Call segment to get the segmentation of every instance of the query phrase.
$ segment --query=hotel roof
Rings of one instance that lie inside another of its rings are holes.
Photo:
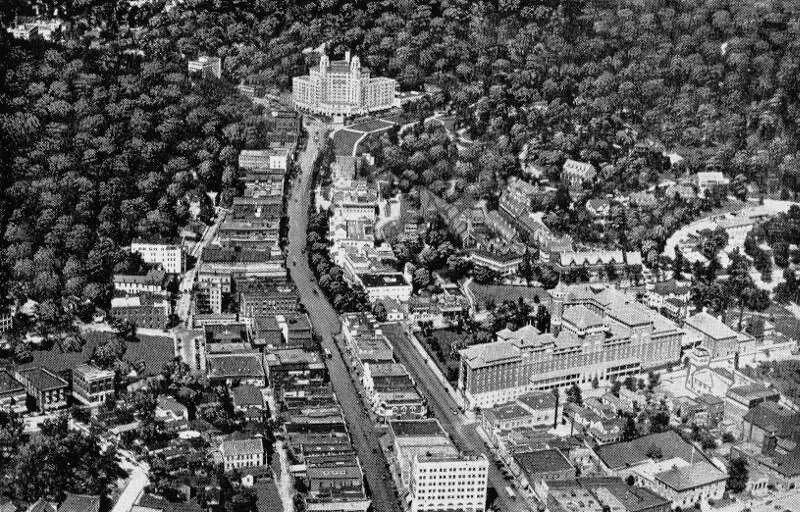
[[[564,321],[574,325],[579,329],[582,330],[603,325],[603,318],[583,305],[577,305],[566,309],[562,315],[563,322]]]
[[[736,337],[737,333],[717,318],[705,312],[700,312],[686,319],[686,324],[691,327],[716,340]]]
[[[498,341],[496,342],[470,346],[460,351],[460,356],[471,368],[478,368],[495,364],[504,361],[512,361],[521,357],[520,350],[516,347],[507,341]]]
[[[681,467],[674,467],[666,471],[656,474],[655,478],[667,486],[679,492],[685,491],[704,486],[721,481],[727,480],[727,474],[721,471],[711,464],[707,462],[700,462]]]

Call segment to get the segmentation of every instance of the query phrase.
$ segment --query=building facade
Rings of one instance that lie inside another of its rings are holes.
[[[382,77],[372,77],[368,69],[362,67],[358,57],[351,57],[348,50],[343,61],[331,61],[327,55],[322,55],[318,67],[308,69],[310,74],[293,78],[293,101],[297,110],[332,116],[348,116],[361,115],[391,108],[394,103],[397,81]]]
[[[489,407],[514,400],[526,392],[554,389],[592,382],[595,377],[602,382],[664,366],[678,360],[683,332],[670,321],[617,290],[597,285],[577,285],[569,288],[561,285],[551,291],[553,299],[551,333],[526,332],[524,336],[500,338],[496,342],[468,347],[460,352],[459,388],[470,407]]]
[[[131,244],[131,252],[138,252],[141,256],[144,262],[152,264],[160,264],[167,273],[179,274],[185,270],[185,256],[182,248],[180,244],[157,243],[152,243],[142,240],[134,240]]]
[[[39,410],[43,412],[61,408],[67,405],[66,398],[69,386],[66,381],[49,370],[45,368],[29,368],[31,369],[19,370],[16,374],[17,380],[25,386],[27,394],[34,399]]]
[[[73,397],[80,402],[86,405],[93,406],[99,406],[115,395],[114,372],[110,370],[103,370],[95,366],[88,364],[83,364],[73,369],[72,376],[72,383]]]

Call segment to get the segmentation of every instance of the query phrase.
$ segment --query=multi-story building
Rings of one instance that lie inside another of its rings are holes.
[[[516,274],[523,257],[522,255],[512,251],[500,252],[494,252],[483,249],[472,249],[469,254],[469,260],[476,265],[482,266],[499,273],[501,276],[512,276]]]
[[[413,381],[403,366],[398,363],[365,363],[362,379],[367,396],[376,415],[385,421],[392,418],[403,419],[422,418],[427,412],[426,402],[416,388]]]
[[[397,83],[394,79],[379,77],[371,77],[369,70],[362,68],[358,56],[351,58],[349,50],[345,55],[345,59],[340,61],[330,61],[327,55],[322,55],[318,67],[309,69],[309,74],[293,78],[293,101],[297,110],[332,116],[354,116],[391,108],[394,102]]]
[[[237,280],[236,284],[239,297],[239,311],[243,316],[251,318],[260,316],[294,314],[299,310],[299,297],[294,286],[284,280],[279,280],[259,278],[259,279]]]
[[[182,246],[178,243],[169,243],[149,242],[145,240],[137,239],[131,243],[131,252],[138,252],[141,256],[143,261],[147,263],[161,265],[165,272],[175,274],[182,273],[185,269],[185,255]]]
[[[518,397],[516,401],[503,404],[481,410],[481,425],[492,442],[496,444],[496,432],[527,427],[550,428],[556,423],[556,398],[551,392],[544,391],[525,394]]]
[[[269,250],[257,249],[250,249],[238,247],[207,247],[203,249],[200,267],[197,271],[197,281],[202,281],[210,276],[251,277],[286,277],[285,259],[279,247],[273,245]]]
[[[160,296],[156,298],[146,295],[136,295],[138,296],[116,297],[111,299],[111,316],[119,319],[123,319],[127,320],[140,328],[155,329],[165,329],[168,323],[171,305],[170,301]]]
[[[412,285],[407,281],[402,273],[396,272],[389,273],[371,273],[357,274],[356,281],[364,287],[370,302],[387,299],[392,299],[402,302],[407,302],[409,299],[413,290]]]
[[[687,344],[699,345],[707,349],[712,359],[731,356],[739,351],[740,336],[750,337],[742,333],[737,333],[720,320],[704,311],[688,317],[684,324]],[[743,338],[741,342],[747,342]]]
[[[637,484],[649,489],[671,501],[674,507],[685,510],[701,503],[707,503],[711,501],[719,501],[723,496],[728,474],[707,461],[689,462],[681,458],[675,458],[650,462],[636,467],[633,472]]]
[[[236,353],[224,353],[206,354],[207,375],[211,383],[224,383],[229,386],[239,383],[250,384],[255,386],[262,387],[266,385],[266,377],[261,353],[255,352],[240,352]]]
[[[553,480],[545,481],[539,488],[542,500],[550,512],[567,512],[579,510],[583,512],[602,512],[610,510],[617,512],[670,512],[672,508],[669,500],[643,487],[627,485],[622,479],[614,477],[589,477],[572,480]]]
[[[231,471],[235,469],[240,469],[264,466],[266,463],[266,452],[265,452],[262,438],[256,437],[257,438],[225,440],[221,444],[219,450],[224,466],[224,471]]]
[[[80,402],[86,405],[93,406],[99,406],[115,395],[114,372],[110,370],[104,370],[93,365],[89,364],[83,364],[73,369],[72,374],[72,385],[73,397]]]
[[[551,324],[552,333],[538,333],[532,329],[524,336],[468,347],[460,352],[461,359],[458,386],[470,407],[488,407],[513,400],[529,391],[546,390],[591,382],[595,378],[605,381],[665,366],[678,360],[683,332],[670,321],[617,290],[597,285],[578,285],[568,288],[561,284],[551,291],[553,299]]]
[[[341,316],[342,333],[352,355],[358,364],[362,366],[366,363],[380,363],[393,362],[393,351],[375,318],[370,313],[348,313]]]
[[[241,169],[256,170],[271,170],[280,171],[284,175],[288,168],[290,160],[290,153],[288,149],[282,148],[278,149],[252,150],[242,150],[239,155],[238,160],[238,164]]]
[[[197,60],[190,60],[187,67],[189,73],[200,73],[204,76],[214,76],[219,79],[221,76],[221,69],[222,61],[220,57],[199,56]]]
[[[487,458],[482,454],[476,456],[459,452],[444,432],[437,420],[390,421],[390,431],[397,462],[399,466],[402,484],[408,491],[408,509],[412,512],[421,512],[443,510],[460,510],[472,512],[483,512],[485,508],[489,464]]]
[[[532,202],[537,191],[537,187],[529,183],[519,179],[511,179],[500,197],[499,204],[501,210],[512,218],[515,218],[528,215],[532,210]]]
[[[626,268],[643,265],[640,252],[636,251],[625,252],[618,250],[572,251],[565,251],[555,250],[549,254],[549,263],[556,272],[565,273],[574,270],[585,270],[596,275],[601,271],[608,271],[611,267],[620,277]]]
[[[26,400],[26,392],[25,387],[6,370],[0,370],[0,410],[8,412],[11,411],[21,414],[27,411]]]
[[[562,166],[561,181],[572,188],[581,188],[594,182],[597,176],[596,170],[591,163],[581,162],[569,159],[568,158]]]
[[[69,385],[67,381],[45,368],[30,368],[16,371],[17,380],[24,385],[28,395],[34,399],[41,413],[67,406],[66,397],[68,391]]]
[[[167,278],[166,273],[163,269],[157,268],[148,270],[147,275],[116,274],[112,277],[115,290],[129,294],[134,295],[141,293],[162,294],[166,294],[166,288]]]
[[[298,348],[285,348],[273,350],[266,354],[265,359],[269,380],[278,395],[282,388],[290,383],[300,382],[307,386],[321,385],[325,381],[326,371],[325,366],[317,352],[306,351]]]

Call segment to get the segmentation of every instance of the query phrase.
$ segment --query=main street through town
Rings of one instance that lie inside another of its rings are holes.
[[[506,479],[494,463],[494,458],[491,452],[475,429],[476,425],[465,422],[464,418],[460,413],[458,406],[426,363],[422,356],[407,337],[404,326],[400,324],[383,324],[383,331],[393,346],[395,358],[404,365],[413,378],[417,386],[428,401],[428,407],[461,449],[485,454],[490,461],[489,470],[489,482],[495,489],[498,495],[495,502],[503,512],[510,511],[527,512],[531,510],[526,504],[524,499],[520,497],[511,498],[504,489],[508,486],[514,487],[514,483]]]
[[[401,512],[386,460],[380,448],[378,434],[364,409],[349,371],[337,348],[333,336],[340,330],[338,314],[316,288],[304,249],[305,245],[312,183],[313,163],[325,139],[324,126],[310,126],[307,146],[299,158],[300,171],[299,182],[294,183],[288,209],[289,225],[287,263],[301,299],[308,311],[314,330],[321,338],[323,347],[333,355],[326,361],[334,391],[343,411],[351,437],[361,463],[369,486],[374,509],[379,512]]]

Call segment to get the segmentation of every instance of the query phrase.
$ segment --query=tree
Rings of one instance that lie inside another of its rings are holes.
[[[386,308],[382,302],[378,302],[373,305],[372,312],[376,319],[380,322],[385,322],[387,319],[387,313]]]
[[[473,272],[473,276],[476,282],[480,284],[491,284],[496,282],[499,278],[499,274],[495,271],[486,267],[480,266],[475,266]]]
[[[635,419],[632,415],[628,414],[625,417],[625,424],[623,429],[622,436],[623,441],[630,441],[639,437]]]
[[[581,389],[577,384],[573,383],[566,391],[566,399],[567,403],[573,403],[579,406],[583,404],[582,393]]]
[[[735,457],[730,460],[728,467],[728,473],[729,477],[726,483],[726,489],[734,493],[742,493],[746,488],[749,477],[749,473],[747,461],[744,457]]]

